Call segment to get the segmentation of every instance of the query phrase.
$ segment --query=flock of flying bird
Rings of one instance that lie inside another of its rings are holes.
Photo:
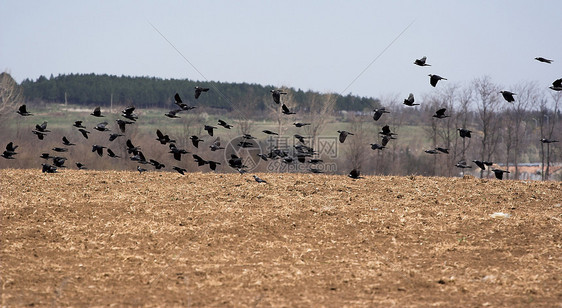
[[[295,133],[294,137],[301,143],[294,147],[296,152],[291,155],[284,149],[274,148],[268,153],[258,153],[259,159],[265,160],[272,159],[282,159],[284,163],[290,164],[296,159],[303,164],[309,156],[309,163],[313,165],[322,163],[322,159],[312,158],[316,153],[312,147],[305,145],[305,137]],[[102,132],[108,132],[110,142],[124,135],[127,125],[135,124],[139,117],[134,112],[136,107],[130,106],[122,111],[121,116],[126,119],[116,119],[120,133],[111,133],[106,121],[97,124],[93,129]],[[141,174],[148,170],[140,166],[150,164],[156,169],[163,169],[165,165],[153,159],[146,159],[140,147],[134,146],[129,138],[126,143],[128,153],[132,155],[129,159],[138,163],[137,169]],[[46,160],[52,159],[53,165],[46,162],[42,164],[42,172],[49,173],[56,173],[58,168],[64,168],[67,159],[62,156],[53,156],[48,153],[43,153],[40,157]],[[157,129],[157,140],[163,145],[168,144],[171,153],[176,161],[181,161],[182,155],[190,153],[176,146],[175,141]],[[396,134],[391,131],[389,125],[384,125],[379,133],[382,142],[370,144],[372,150],[383,150],[390,140],[396,139]],[[183,111],[188,111],[197,107],[185,104],[177,92],[174,97],[175,105],[179,108],[170,111],[164,115],[170,118],[179,118],[178,114]],[[296,115],[282,101],[282,95],[288,94],[282,90],[270,90],[274,103],[281,106],[281,112],[286,115]],[[227,165],[244,174],[246,167],[242,158],[232,153]],[[213,172],[221,162],[206,160],[196,154],[191,154],[198,166],[208,165]],[[91,149],[101,157],[105,148],[107,156],[114,158],[120,158],[111,149],[105,146],[94,144]],[[50,132],[47,128],[47,121],[41,124],[37,124],[32,132],[41,140]],[[10,141],[1,156],[6,159],[14,159],[18,146]],[[237,146],[241,148],[250,148],[255,146],[250,140],[257,139],[249,134],[244,134]],[[63,136],[61,144],[67,147],[54,147],[53,151],[59,153],[68,152],[68,147],[76,145]],[[82,125],[83,121],[75,121],[73,125],[82,135],[86,140],[91,132]],[[382,107],[374,110],[373,118],[376,122],[386,113],[391,113]],[[449,154],[448,149],[437,147],[424,151],[429,154]],[[499,91],[508,103],[515,102],[514,93],[509,91]],[[493,165],[493,162],[475,160],[471,161],[482,170]],[[438,82],[447,79],[437,75],[429,74],[431,86],[436,87]],[[402,103],[407,106],[418,106],[412,92]],[[443,119],[449,117],[446,113],[446,108],[441,108],[432,116],[438,119]],[[553,82],[549,89],[556,91],[562,91],[562,78]],[[24,103],[16,112],[23,117],[32,116]],[[208,92],[209,88],[196,86],[194,94],[195,100],[199,98],[202,93]],[[339,129],[339,142],[344,143],[347,137],[355,134]],[[458,128],[459,136],[463,138],[471,138],[471,131],[465,128]],[[209,147],[212,151],[223,150],[218,137]],[[503,174],[510,171],[498,169],[491,169],[497,179],[503,179]],[[423,67],[432,65],[426,63],[426,56],[415,60],[414,64]],[[214,131],[217,127],[210,125],[204,125],[204,129],[210,136],[214,136]],[[354,179],[361,178],[359,169],[354,169],[347,175]],[[90,115],[97,118],[103,118],[100,107],[96,107]],[[455,166],[462,169],[473,168],[462,159]],[[197,149],[202,139],[194,135],[189,138]],[[217,125],[229,130],[233,126],[219,119]],[[174,165],[172,169],[184,175],[187,169]],[[311,124],[307,123],[294,122],[294,126],[299,128]],[[536,60],[545,63],[552,63],[552,61],[538,56]],[[549,144],[559,141],[542,138],[541,142]],[[77,169],[87,169],[83,163],[76,162]],[[254,174],[255,181],[259,183],[268,183]],[[278,135],[278,133],[268,130],[261,131],[268,135]],[[311,168],[310,172],[317,173],[323,172],[315,168]]]

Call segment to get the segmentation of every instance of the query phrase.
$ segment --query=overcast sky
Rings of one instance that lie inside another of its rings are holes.
[[[562,1],[473,1],[209,1],[54,1],[0,0],[0,70],[7,70],[19,82],[26,78],[73,73],[89,73],[254,83],[266,85],[283,86],[373,97],[388,95],[406,96],[411,92],[420,95],[432,91],[427,74],[438,74],[450,80],[444,82],[463,84],[486,74],[506,89],[521,82],[535,81],[546,89],[556,78],[562,78]],[[416,67],[412,61],[425,55],[432,67]],[[151,23],[195,66],[196,70],[152,27]],[[555,59],[553,64],[542,64],[533,59],[538,56]],[[394,43],[366,70],[368,66],[395,39]]]

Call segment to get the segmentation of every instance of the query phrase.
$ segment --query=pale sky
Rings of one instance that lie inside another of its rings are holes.
[[[429,84],[429,73],[448,78],[448,82],[462,85],[487,74],[496,83],[507,89],[521,82],[535,81],[546,89],[555,79],[562,78],[562,1],[488,1],[252,1],[54,1],[0,0],[0,70],[9,72],[19,82],[26,78],[73,73],[89,73],[235,82],[242,82],[291,87],[374,97],[389,95],[407,96],[411,92],[420,95],[434,90]],[[152,23],[204,76],[195,70],[151,27]],[[416,67],[412,61],[425,55],[432,67]],[[348,88],[354,79],[397,37],[396,41]],[[533,59],[539,56],[555,60],[553,64],[540,63]],[[411,26],[399,37],[400,33],[412,22]]]

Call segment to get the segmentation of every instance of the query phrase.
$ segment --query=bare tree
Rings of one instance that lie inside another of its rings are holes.
[[[499,92],[498,87],[492,83],[489,77],[486,76],[481,78],[474,80],[472,85],[474,89],[477,113],[480,128],[483,135],[481,141],[480,160],[491,161],[497,149],[499,141],[500,134],[498,130],[500,123],[498,120],[498,113],[499,101],[497,93]],[[481,177],[483,177],[483,173],[481,170]]]
[[[513,132],[510,136],[513,141],[513,160],[515,168],[515,179],[519,179],[519,160],[521,149],[521,144],[522,136],[525,135],[526,126],[524,121],[530,105],[540,100],[540,93],[536,84],[537,83],[525,83],[516,87],[517,98],[510,107],[511,111],[507,115],[510,123],[508,123],[507,128],[508,131]],[[505,160],[509,163],[509,158]],[[509,141],[511,144],[511,138]]]
[[[11,76],[8,72],[0,73],[0,116],[8,112],[15,110],[19,104],[21,104],[23,100],[23,92],[22,88]]]
[[[322,131],[330,119],[333,114],[336,100],[336,95],[332,93],[328,93],[326,94],[313,94],[313,95],[309,102],[309,106],[308,111],[306,115],[307,122],[311,125],[305,126],[305,130],[306,134],[310,137],[310,145],[316,145],[316,140],[318,136]]]

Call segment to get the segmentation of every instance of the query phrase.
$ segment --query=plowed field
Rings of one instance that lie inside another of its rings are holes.
[[[38,170],[0,170],[1,214],[1,260],[2,306],[154,306],[353,307],[393,306],[496,307],[532,306],[561,307],[562,300],[562,183],[483,180],[471,178],[371,177],[355,180],[343,176],[303,174],[258,174],[269,184],[257,184],[250,175],[198,173],[188,174],[65,170],[56,174],[43,174]],[[496,212],[505,213],[503,217],[493,217]]]

